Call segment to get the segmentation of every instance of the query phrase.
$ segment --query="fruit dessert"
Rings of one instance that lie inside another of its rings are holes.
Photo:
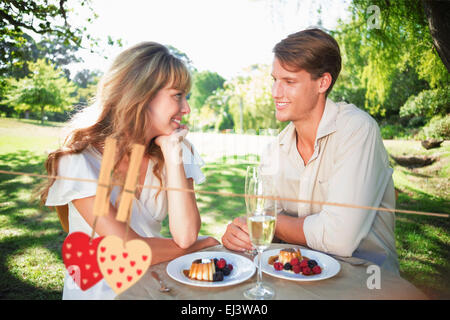
[[[269,257],[268,263],[274,266],[275,271],[279,271],[283,270],[295,273],[296,274],[311,275],[320,274],[322,271],[321,267],[318,265],[317,261],[308,258],[301,255],[300,249],[287,248],[287,249],[281,249],[279,255]]]
[[[222,258],[220,259],[215,258],[213,259],[198,259],[193,261],[191,265],[190,270],[183,270],[184,275],[192,280],[209,281],[223,281],[225,276],[229,276],[233,268],[233,264],[227,264],[226,260]]]

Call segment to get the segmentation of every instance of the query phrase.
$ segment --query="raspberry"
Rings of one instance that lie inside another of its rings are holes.
[[[320,266],[317,265],[312,268],[312,272],[315,274],[320,274],[321,272],[321,270]]]
[[[217,263],[217,267],[218,269],[222,269],[226,266],[226,262],[225,259],[221,258]]]
[[[312,272],[311,268],[307,267],[305,267],[302,269],[302,273],[305,275],[311,275],[312,273]]]
[[[290,264],[293,266],[297,265],[298,263],[299,265],[299,259],[297,258],[293,258],[292,260],[291,258]]]
[[[233,265],[232,264],[228,264],[227,267],[231,272],[233,269]]]
[[[276,270],[278,271],[283,270],[283,264],[279,262],[275,262],[274,265],[275,270]]]
[[[308,267],[308,260],[304,259],[300,262],[300,266],[301,268]]]
[[[301,272],[301,268],[300,265],[296,264],[298,265],[294,265],[293,268],[293,272],[297,274]]]

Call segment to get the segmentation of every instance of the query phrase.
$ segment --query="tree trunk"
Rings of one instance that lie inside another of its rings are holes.
[[[44,124],[44,106],[41,106],[41,124]]]
[[[450,30],[450,1],[422,0],[422,4],[426,15],[428,20],[430,32],[433,40],[434,45],[438,53],[440,58],[447,69],[450,73],[450,36],[449,38]]]

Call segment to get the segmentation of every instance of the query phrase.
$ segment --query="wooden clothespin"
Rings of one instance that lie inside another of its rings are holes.
[[[145,149],[145,145],[134,144],[131,155],[125,183],[123,191],[121,197],[117,215],[115,219],[122,222],[126,222],[128,220],[128,216],[131,210],[132,202],[134,198],[135,194],[136,187],[138,175]]]
[[[107,215],[109,211],[109,189],[111,181],[111,175],[114,164],[114,161],[116,149],[116,139],[112,138],[108,138],[105,140],[105,144],[101,166],[99,176],[98,183],[94,205],[94,215],[98,217]]]

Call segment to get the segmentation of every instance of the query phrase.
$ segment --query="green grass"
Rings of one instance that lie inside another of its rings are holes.
[[[396,242],[400,265],[401,275],[413,283],[431,298],[440,299],[450,299],[450,219],[425,216],[419,216],[399,213],[396,220]],[[412,169],[400,166],[391,160],[394,171],[393,177],[396,188],[399,192],[397,208],[401,209],[450,214],[450,141],[445,141],[440,148],[427,150],[422,147],[419,141],[384,141],[388,152],[395,156],[410,155],[426,155],[439,157],[439,161],[425,167]]]
[[[61,256],[61,246],[66,235],[61,229],[56,213],[37,205],[31,198],[32,190],[41,180],[37,178],[0,174],[0,299],[60,299],[63,286],[64,267]],[[450,219],[406,214],[398,214],[396,222],[396,242],[400,261],[401,275],[433,299],[450,299],[450,293]],[[423,149],[418,141],[385,141],[388,151],[394,155],[411,154],[439,155],[440,159],[437,163],[423,168],[410,169],[399,166],[392,162],[394,169],[394,182],[399,191],[398,208],[422,211],[450,213],[449,194],[449,180],[450,144],[447,140],[442,148],[429,150]],[[57,146],[61,124],[51,124],[42,126],[37,122],[0,118],[0,169],[14,171],[36,173],[44,173],[43,163],[46,157],[46,150],[50,150]],[[243,194],[245,169],[248,163],[257,161],[254,157],[228,157],[208,162],[203,170],[207,179],[204,184],[196,186],[197,190],[237,193]],[[243,198],[235,198],[197,193],[197,199],[202,218],[201,234],[213,236],[220,239],[229,221],[245,212],[245,204]],[[162,235],[170,236],[166,220],[163,224]]]

